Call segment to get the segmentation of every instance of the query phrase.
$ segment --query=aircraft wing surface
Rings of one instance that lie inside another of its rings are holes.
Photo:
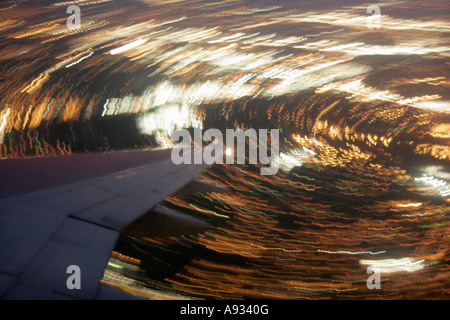
[[[0,160],[0,173],[4,178],[2,184],[2,196],[0,200],[0,297],[4,299],[90,299],[131,298],[128,294],[99,284],[120,232],[138,218],[155,215],[156,230],[182,234],[199,232],[207,229],[209,225],[201,220],[179,213],[160,208],[158,204],[170,195],[187,186],[208,165],[173,165],[168,152],[162,155],[156,151],[131,151],[114,154],[102,154],[75,156],[22,159]],[[81,289],[69,289],[66,283],[70,275],[67,268],[74,265],[80,268]],[[13,188],[21,185],[22,192]],[[74,173],[70,168],[80,170]],[[151,218],[147,223],[152,224]]]

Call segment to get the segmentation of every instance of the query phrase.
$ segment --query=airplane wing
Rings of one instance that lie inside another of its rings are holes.
[[[140,230],[134,231],[160,235],[189,234],[203,231],[211,227],[204,221],[159,207],[158,203],[182,188],[194,191],[198,188],[199,181],[194,179],[208,165],[174,165],[168,152],[148,151],[131,151],[106,154],[92,154],[57,157],[26,158],[0,160],[0,177],[2,181],[0,204],[0,298],[18,300],[40,299],[123,299],[135,297],[117,289],[101,285],[100,281],[120,232],[134,221],[139,220]],[[66,283],[70,275],[68,266],[79,266],[81,289],[69,289]]]

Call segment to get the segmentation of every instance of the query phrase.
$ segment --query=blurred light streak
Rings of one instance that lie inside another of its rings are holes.
[[[143,39],[139,39],[132,42],[115,49],[111,50],[110,49],[110,54],[113,55],[121,53],[132,49],[146,42],[148,40]]]
[[[359,262],[364,265],[372,266],[372,271],[376,272],[385,273],[392,273],[405,271],[408,272],[414,272],[420,270],[424,268],[424,259],[415,261],[410,258],[403,258],[399,259],[395,259],[373,260],[360,260]]]

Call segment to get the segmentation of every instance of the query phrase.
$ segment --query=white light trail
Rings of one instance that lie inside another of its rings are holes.
[[[376,272],[385,273],[408,272],[414,272],[420,270],[424,268],[424,259],[416,261],[411,260],[411,258],[402,258],[400,259],[395,259],[373,260],[360,260],[359,263],[363,265],[367,265],[372,267],[372,271]]]
[[[111,50],[110,49],[110,54],[113,55],[121,53],[127,51],[140,45],[146,42],[146,40],[144,39],[139,39],[132,42],[115,49]]]

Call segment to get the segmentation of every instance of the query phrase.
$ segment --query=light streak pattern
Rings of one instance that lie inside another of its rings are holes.
[[[381,30],[367,29],[367,3],[354,1],[352,5],[319,1],[279,1],[276,5],[243,1],[224,1],[219,4],[199,0],[141,1],[87,0],[33,4],[29,1],[8,1],[0,3],[0,71],[0,156],[5,158],[174,146],[169,136],[176,128],[280,128],[280,172],[274,176],[261,176],[256,165],[217,165],[204,173],[204,178],[234,190],[231,194],[211,193],[169,197],[164,205],[207,219],[214,227],[204,234],[165,239],[120,237],[102,282],[151,299],[210,298],[281,298],[316,299],[449,298],[449,275],[450,133],[449,22],[442,18],[450,8],[446,1],[384,1],[381,6]],[[66,26],[66,6],[77,3],[82,9],[81,29],[69,30]],[[366,267],[372,265],[382,273],[382,290],[376,293],[366,288]]]

